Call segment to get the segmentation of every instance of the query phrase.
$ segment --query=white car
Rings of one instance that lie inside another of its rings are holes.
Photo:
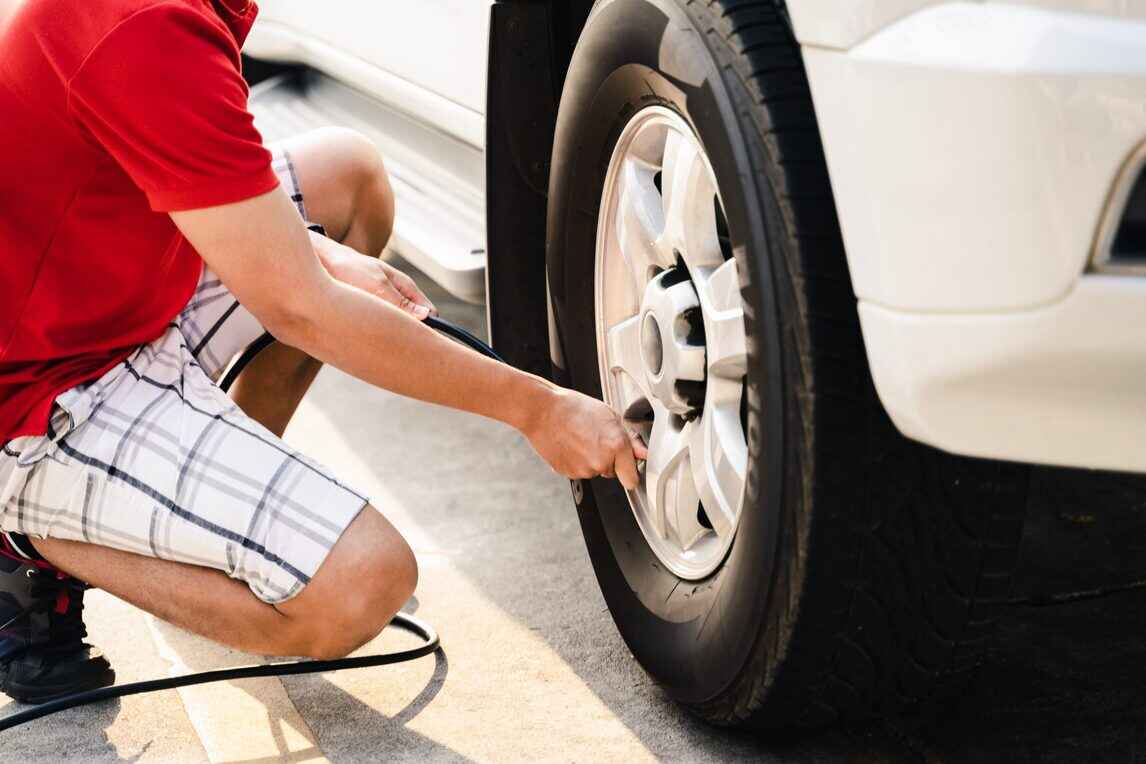
[[[253,111],[268,140],[322,124],[352,125],[377,141],[393,174],[399,208],[394,249],[457,296],[487,303],[493,342],[516,363],[606,400],[639,428],[651,450],[639,490],[627,493],[613,480],[576,481],[572,489],[590,555],[615,623],[638,660],[673,696],[710,722],[768,728],[810,726],[863,715],[906,713],[958,688],[976,665],[1007,590],[1022,526],[1029,462],[1146,472],[1146,3],[1135,0],[1033,0],[958,2],[935,0],[417,0],[266,0],[247,47]]]

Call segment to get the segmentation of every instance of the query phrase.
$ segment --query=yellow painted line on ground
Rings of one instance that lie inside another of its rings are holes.
[[[260,761],[325,762],[325,757],[310,729],[290,700],[278,678],[257,678],[180,688],[178,692],[191,722],[211,762],[245,762],[249,764]],[[256,662],[260,659],[214,644],[148,615],[147,622],[151,636],[161,657],[170,663],[170,674],[175,675]]]

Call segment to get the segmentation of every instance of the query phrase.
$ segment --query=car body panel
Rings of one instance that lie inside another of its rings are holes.
[[[1146,138],[1146,21],[1126,13],[1087,14],[1061,11],[1068,3],[935,3],[892,23],[846,51],[807,46],[804,51],[874,380],[882,402],[904,434],[943,449],[976,456],[1095,468],[1146,471],[1146,450],[1136,446],[1146,404],[1146,340],[1139,329],[1146,318],[1146,279],[1086,275],[1115,187]],[[1080,2],[1070,6],[1127,10],[1116,3]]]
[[[1146,422],[1146,331],[1146,279],[1087,274],[1062,299],[1046,306],[1024,311],[972,314],[936,314],[896,311],[861,301],[859,309],[873,375],[881,400],[899,429],[910,437],[956,453],[1027,462],[1141,472],[1146,470],[1143,430]]]
[[[326,0],[321,5],[307,0],[263,0],[260,4],[260,16],[245,46],[245,53],[259,59],[297,62],[318,69],[477,147],[484,145],[485,85],[490,1],[482,0],[420,0],[416,3],[370,3],[357,0]]]
[[[1007,6],[960,3],[931,7],[895,24],[847,52],[807,49],[805,56],[857,297],[891,308],[922,311],[971,311],[1014,310],[1062,299],[1084,270],[1113,179],[1146,134],[1146,23]]]
[[[798,40],[802,45],[848,50],[896,21],[924,8],[943,4],[943,0],[821,0],[787,0],[786,5]],[[1118,18],[1146,18],[1146,5],[1136,0],[1002,0],[1009,5],[1021,5],[1054,10],[1107,15]]]
[[[938,0],[851,0],[844,2],[837,0],[789,0],[786,5],[797,39],[803,45],[842,49],[850,48],[875,31],[884,27],[892,22],[928,5],[934,4]]]

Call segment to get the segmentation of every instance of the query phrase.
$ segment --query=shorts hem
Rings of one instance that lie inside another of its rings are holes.
[[[305,571],[306,581],[295,578],[295,584],[285,594],[266,596],[266,592],[260,591],[259,583],[241,579],[246,583],[255,597],[264,603],[274,606],[281,605],[292,600],[302,593],[321,569],[333,550],[350,526],[354,522],[364,509],[370,506],[370,500],[358,495],[352,491],[341,486],[333,486],[334,491],[340,491],[351,500],[346,504],[351,511],[345,515],[345,521],[340,523],[341,527],[331,544],[327,547],[312,569]]]

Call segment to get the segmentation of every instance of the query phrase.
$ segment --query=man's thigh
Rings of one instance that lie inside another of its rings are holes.
[[[139,349],[104,386],[79,416],[69,416],[68,406],[84,396],[83,392],[61,395],[53,435],[28,446],[12,479],[16,489],[0,513],[2,529],[34,536],[89,542],[149,556],[216,568],[248,583],[257,597],[273,604],[292,598],[309,582],[345,529],[366,504],[364,496],[338,482],[329,470],[299,454],[245,414],[209,379],[176,327],[158,341]]]

